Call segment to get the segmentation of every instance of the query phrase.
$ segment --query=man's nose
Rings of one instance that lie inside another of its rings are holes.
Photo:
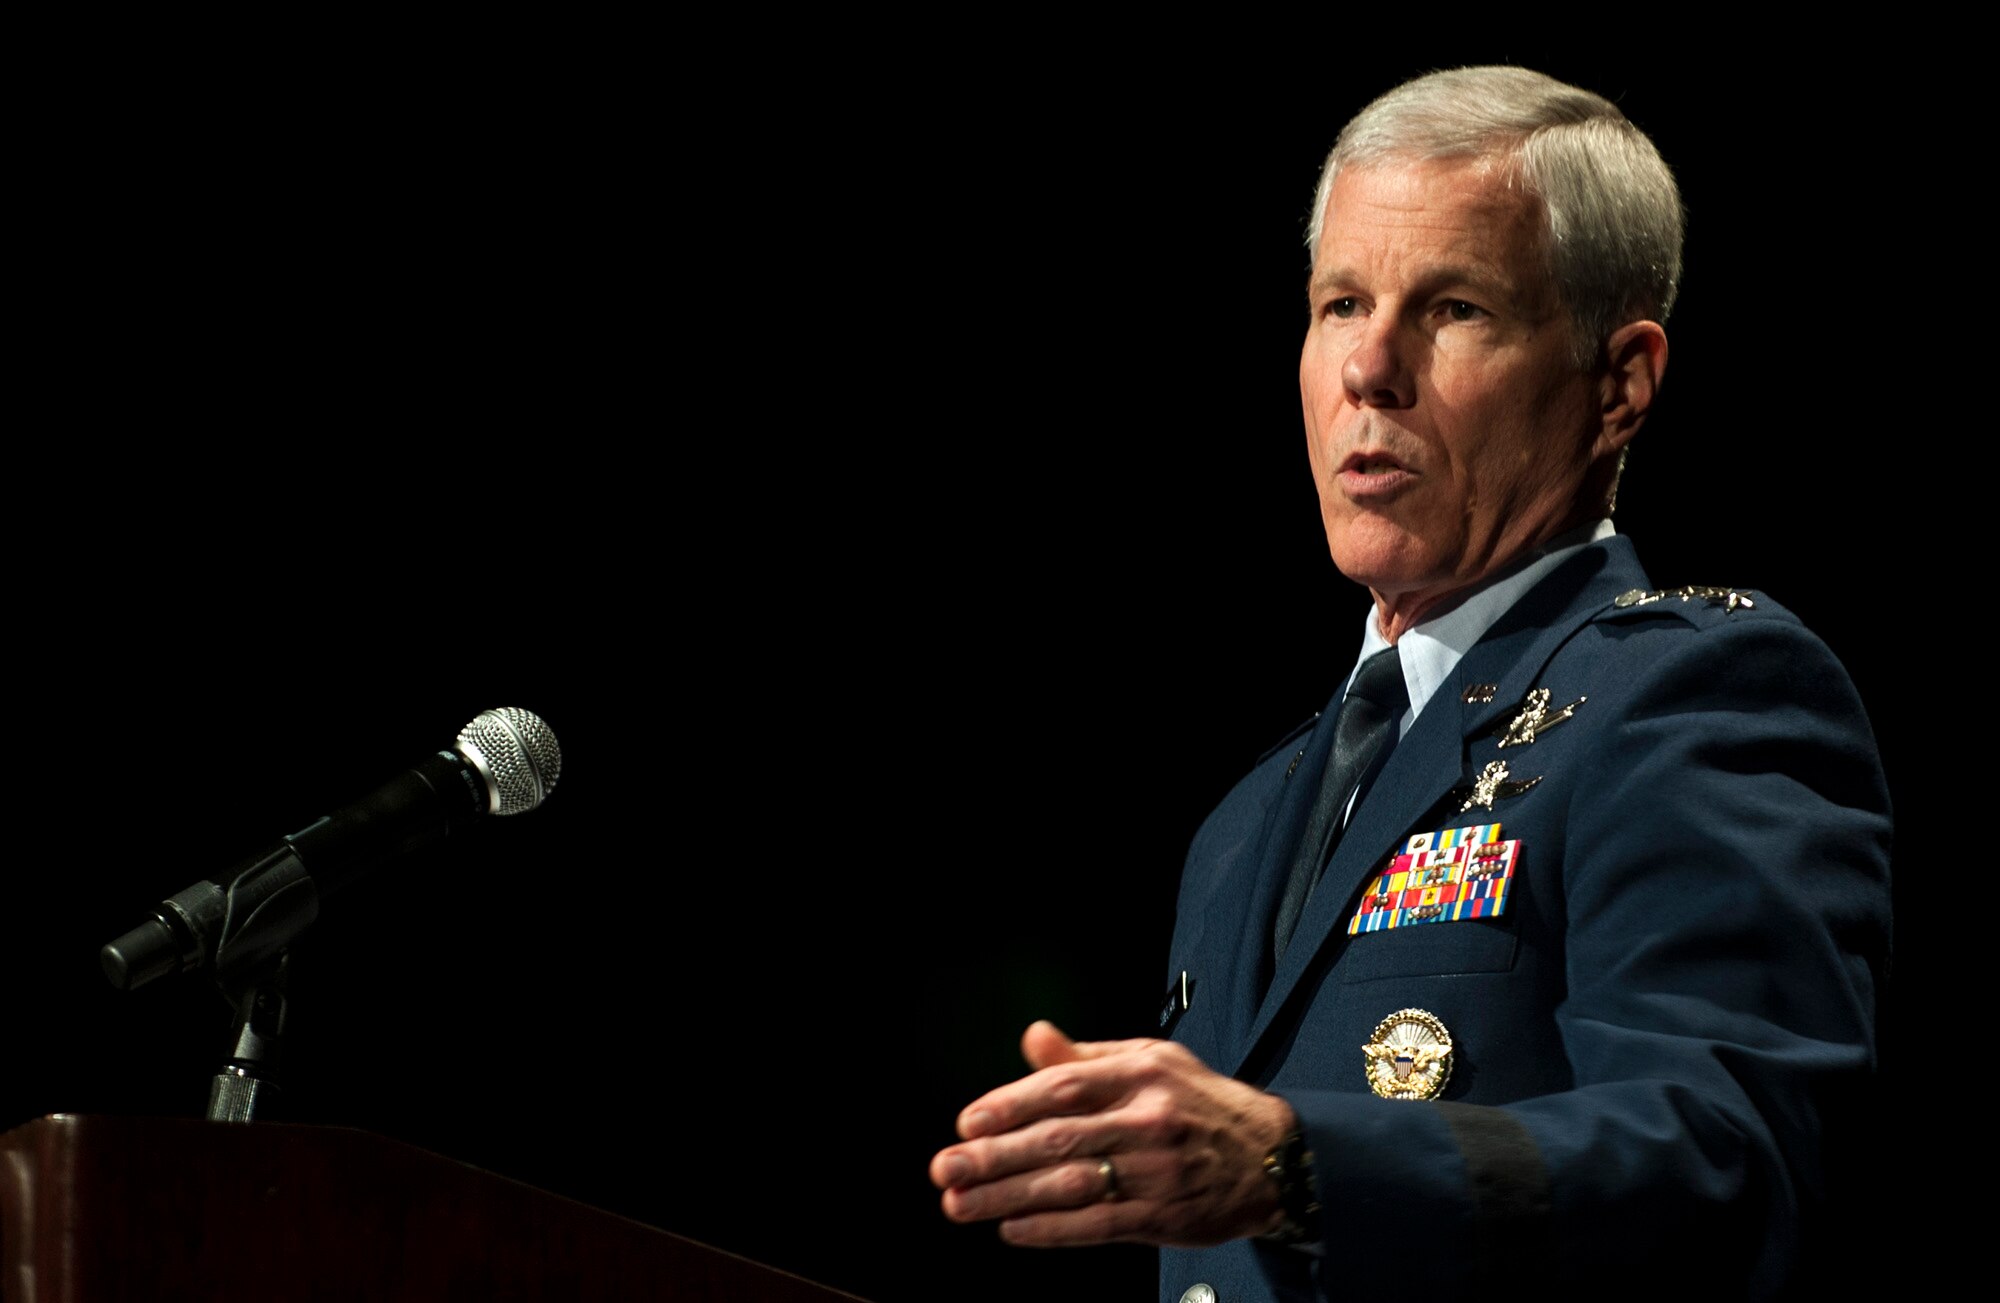
[[[1382,313],[1369,321],[1364,333],[1342,365],[1342,378],[1350,401],[1356,406],[1402,408],[1412,405],[1415,395],[1414,382],[1408,359],[1408,344],[1403,330],[1390,314]]]

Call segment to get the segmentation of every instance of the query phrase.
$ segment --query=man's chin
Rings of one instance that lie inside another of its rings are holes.
[[[1396,595],[1442,584],[1451,585],[1452,568],[1439,562],[1438,548],[1377,517],[1349,523],[1337,531],[1329,528],[1330,555],[1342,575],[1380,595]]]

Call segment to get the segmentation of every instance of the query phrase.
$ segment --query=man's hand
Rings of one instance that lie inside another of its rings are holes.
[[[1076,1044],[1045,1020],[1031,1025],[1022,1038],[1023,1055],[1036,1072],[977,1099],[958,1116],[959,1143],[937,1154],[929,1169],[947,1217],[962,1222],[999,1218],[1002,1238],[1020,1245],[1060,1245],[1126,1240],[1177,1246],[1206,1245],[1274,1230],[1281,1219],[1276,1187],[1263,1171],[1262,1160],[1296,1125],[1285,1101],[1212,1071],[1177,1043],[1152,1039]]]

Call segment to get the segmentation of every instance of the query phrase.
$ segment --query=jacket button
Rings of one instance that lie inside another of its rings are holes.
[[[1218,1296],[1211,1285],[1204,1283],[1198,1283],[1188,1288],[1181,1296],[1178,1303],[1217,1303]]]

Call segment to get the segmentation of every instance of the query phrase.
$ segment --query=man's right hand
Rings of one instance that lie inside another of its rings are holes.
[[[1046,1021],[1031,1025],[1022,1037],[1023,1055],[1036,1072],[973,1101],[957,1119],[962,1143],[938,1153],[929,1170],[947,1216],[960,1222],[999,1219],[1002,1238],[1022,1245],[1065,1245],[1123,1241],[1182,1246],[1205,1245],[1272,1231],[1281,1219],[1275,1184],[1263,1172],[1263,1159],[1296,1125],[1285,1101],[1215,1072],[1175,1042],[1149,1039],[1079,1044]]]

